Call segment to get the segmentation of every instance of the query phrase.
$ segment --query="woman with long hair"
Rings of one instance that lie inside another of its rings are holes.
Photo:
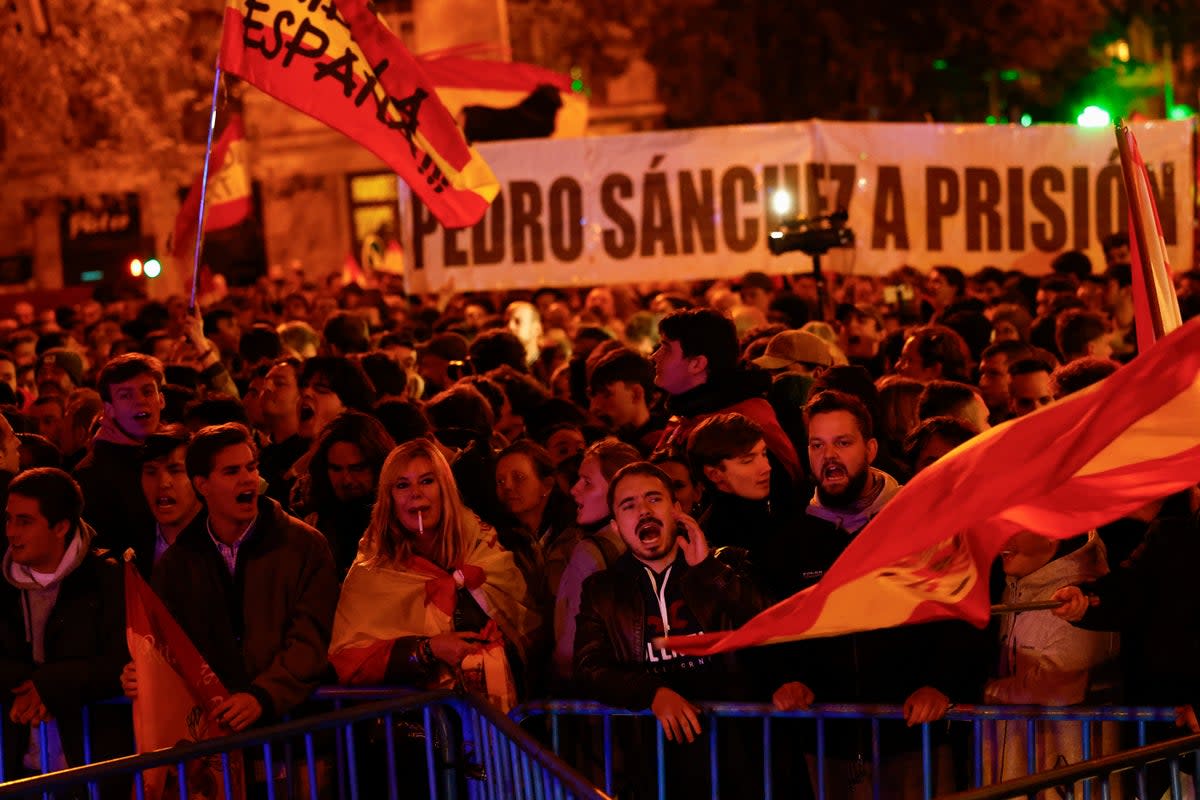
[[[370,415],[350,410],[335,417],[325,428],[304,457],[307,467],[294,489],[293,508],[329,540],[340,577],[344,577],[355,559],[360,540],[369,526],[383,463],[396,444],[381,423]]]
[[[524,662],[542,621],[531,600],[528,587],[511,554],[499,544],[496,533],[462,503],[449,464],[434,443],[419,438],[397,447],[384,464],[373,514],[356,559],[344,583],[335,619],[329,659],[344,684],[400,683],[425,687],[460,685],[485,694],[505,711],[517,702],[512,668]]]
[[[502,540],[513,550],[531,582],[536,584],[539,592],[552,596],[574,543],[563,535],[575,524],[575,502],[558,487],[554,463],[547,451],[533,441],[522,438],[500,452],[496,462],[496,486],[498,499],[513,519],[513,527]]]

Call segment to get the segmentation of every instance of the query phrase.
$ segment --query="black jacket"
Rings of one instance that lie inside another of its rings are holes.
[[[1151,525],[1142,551],[1132,556],[1130,566],[1117,568],[1083,589],[1099,597],[1099,605],[1090,608],[1078,626],[1090,629],[1120,632],[1124,691],[1126,704],[1170,706],[1190,704],[1200,709],[1200,594],[1193,583],[1200,558],[1200,515],[1158,519]]]
[[[287,712],[307,698],[325,674],[333,619],[339,593],[336,570],[328,543],[320,533],[287,513],[272,499],[260,497],[254,531],[239,548],[235,573],[232,577],[208,532],[208,513],[203,512],[183,531],[154,568],[153,585],[156,592],[229,692],[252,693],[264,707],[264,721]]]
[[[927,685],[938,689],[954,703],[978,702],[987,676],[987,638],[967,622],[948,621],[903,626],[818,639],[810,639],[756,649],[751,658],[764,690],[762,700],[786,681],[800,681],[813,690],[816,703],[902,704],[912,692]],[[800,512],[792,529],[776,529],[765,550],[764,565],[775,593],[771,600],[780,600],[815,584],[855,538],[829,521]],[[862,730],[830,729],[830,753],[851,757],[870,745],[869,732],[864,744]],[[903,733],[884,731],[884,750],[889,752],[921,746],[917,730]]]
[[[27,639],[21,591],[0,577],[0,689],[6,702],[3,716],[5,771],[10,778],[20,774],[21,760],[29,742],[29,727],[16,725],[8,719],[8,700],[14,687],[31,679],[46,707],[57,722],[65,756],[70,766],[84,764],[82,706],[121,695],[120,674],[130,658],[126,642],[122,567],[101,551],[90,551],[70,574],[62,579],[57,597],[44,630],[44,662],[35,666],[31,644]],[[121,703],[94,706],[91,711],[91,754],[94,762],[133,753],[132,723],[129,705]]]
[[[97,533],[95,546],[106,549],[119,557],[128,547],[135,550],[138,569],[145,576],[149,576],[153,563],[156,523],[141,486],[141,466],[138,446],[119,444],[98,439],[93,441],[89,453],[75,469],[74,475],[84,496],[84,518]]]
[[[588,577],[583,585],[575,639],[574,672],[582,695],[610,705],[641,710],[650,706],[658,688],[671,686],[669,678],[646,671],[646,655],[644,650],[646,610],[641,583],[647,580],[643,564],[627,551],[608,569]],[[689,567],[681,557],[676,561],[685,603],[705,631],[729,630],[738,627],[763,608],[762,596],[744,573],[746,552],[738,548],[722,548],[694,567]],[[728,695],[727,687],[714,686],[711,697],[690,699],[714,699]],[[722,658],[726,672],[734,673],[737,669],[730,657]]]

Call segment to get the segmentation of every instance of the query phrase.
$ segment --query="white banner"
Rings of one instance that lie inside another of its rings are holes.
[[[801,272],[811,269],[811,258],[797,251],[774,257],[767,248],[769,233],[788,217],[821,215],[846,208],[856,246],[832,250],[821,261],[828,270],[881,275],[901,265],[953,264],[971,272],[988,265],[1044,272],[1054,254],[1080,248],[1102,269],[1101,239],[1128,226],[1128,216],[1113,130],[1060,125],[1012,126],[811,122],[699,129],[562,140],[517,141],[479,146],[503,187],[484,220],[472,229],[448,232],[401,186],[406,273],[412,290],[483,290],[739,276],[746,271]],[[1151,172],[1168,252],[1177,269],[1192,266],[1192,122],[1148,122],[1132,126]],[[778,214],[771,201],[780,188],[795,200],[787,214]]]

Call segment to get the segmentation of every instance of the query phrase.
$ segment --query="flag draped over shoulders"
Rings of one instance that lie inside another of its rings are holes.
[[[417,555],[400,567],[374,564],[362,552],[346,577],[336,612],[329,657],[342,683],[363,684],[383,682],[390,651],[396,639],[409,636],[432,636],[453,631],[458,588],[466,589],[504,638],[494,637],[494,647],[484,648],[484,662],[473,666],[494,669],[494,658],[503,659],[503,642],[513,644],[524,657],[542,621],[532,602],[527,585],[511,553],[500,546],[494,530],[472,515],[468,521],[475,530],[471,547],[461,563],[448,571]],[[442,676],[445,683],[452,682],[454,676],[447,672]],[[492,681],[487,682],[489,693],[494,695]]]
[[[1017,532],[1029,531],[1053,538],[1066,538],[1117,519],[1157,499],[1200,483],[1200,323],[1192,320],[1106,380],[1033,413],[979,435],[919,474],[860,532],[818,584],[770,608],[738,630],[669,640],[664,645],[682,653],[705,654],[769,643],[824,636],[946,618],[965,619],[982,627],[989,617],[988,570],[1008,539]]]
[[[500,189],[495,177],[484,160],[468,145],[414,57],[363,0],[327,0],[302,3],[280,0],[227,0],[219,65],[265,92],[354,139],[376,155],[401,176],[443,225],[450,228],[467,227],[479,221]]]

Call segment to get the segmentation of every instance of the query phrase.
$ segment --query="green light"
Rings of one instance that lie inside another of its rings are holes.
[[[572,91],[577,92],[582,92],[584,89],[584,84],[582,80],[576,79],[571,82],[571,87]]]
[[[948,64],[946,60],[938,58],[933,63],[933,67],[935,70],[942,71],[948,69]]]
[[[151,258],[145,262],[143,270],[145,276],[152,279],[158,277],[161,273],[161,264],[157,259]]]
[[[997,118],[993,115],[988,115],[985,120],[987,125],[993,125],[997,124]]]
[[[1019,70],[1007,69],[1002,71],[998,74],[1001,81],[1008,82],[1012,82],[1018,80],[1020,76]]]
[[[1195,113],[1193,109],[1186,105],[1180,104],[1171,107],[1168,114],[1168,118],[1172,120],[1183,120],[1192,117]]]
[[[1093,128],[1105,127],[1111,124],[1111,115],[1107,110],[1095,105],[1089,105],[1077,116],[1077,123],[1080,127]]]
[[[1024,127],[1029,127],[1032,123],[1032,115],[1026,113],[1021,116],[1020,120],[1020,124]]]

